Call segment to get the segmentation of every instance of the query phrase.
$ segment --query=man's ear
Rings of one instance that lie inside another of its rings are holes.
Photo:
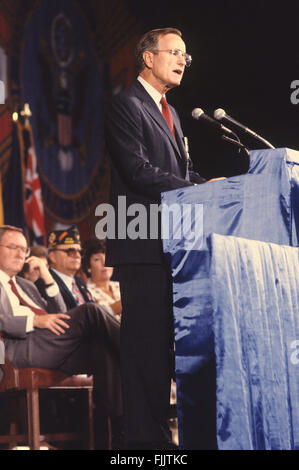
[[[149,51],[144,51],[143,55],[143,59],[144,63],[147,68],[151,69],[153,64],[153,53]]]
[[[49,251],[48,253],[48,257],[49,267],[55,263],[55,255],[54,251]]]

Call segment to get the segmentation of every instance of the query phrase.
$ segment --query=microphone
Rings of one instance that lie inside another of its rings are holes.
[[[239,141],[239,139],[235,133],[225,126],[209,116],[200,108],[194,108],[192,112],[192,117],[196,120],[202,119],[204,120],[219,130],[226,133],[234,135]]]
[[[269,148],[273,149],[275,148],[272,144],[262,137],[250,129],[234,119],[225,112],[226,111],[220,108],[219,108],[214,111],[214,118],[218,120],[226,119],[227,120],[243,130],[244,131],[253,137],[259,140],[265,144]]]
[[[195,108],[192,112],[192,117],[197,120],[202,119],[218,129],[219,131],[219,128],[222,132],[221,138],[225,141],[235,145],[238,147],[238,151],[239,153],[242,149],[248,157],[249,153],[245,146],[241,143],[239,138],[237,134],[236,134],[228,128],[218,122],[217,121],[206,114],[204,112],[201,108]],[[223,134],[226,133],[232,135],[236,140],[232,138],[225,135]]]

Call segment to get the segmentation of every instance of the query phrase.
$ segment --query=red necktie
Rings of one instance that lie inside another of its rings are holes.
[[[43,310],[33,306],[27,303],[21,296],[18,292],[16,287],[12,279],[10,279],[9,282],[12,292],[16,295],[20,302],[20,304],[29,308],[36,314],[38,315],[42,315],[48,313]]]
[[[175,138],[175,133],[173,121],[173,118],[167,102],[165,98],[166,97],[162,97],[160,101],[160,102],[162,106],[162,114],[166,121],[171,131]]]

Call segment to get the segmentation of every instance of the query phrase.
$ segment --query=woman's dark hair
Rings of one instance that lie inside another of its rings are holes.
[[[87,276],[88,277],[90,277],[90,271],[89,273],[90,265],[90,259],[93,254],[104,253],[106,252],[106,242],[95,237],[92,237],[85,241],[82,246],[83,252],[82,265],[82,269]]]

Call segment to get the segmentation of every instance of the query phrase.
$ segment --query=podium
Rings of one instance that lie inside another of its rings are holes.
[[[232,359],[234,354],[238,357],[238,350],[232,352],[230,361],[221,355],[226,353],[221,344],[236,344],[227,340],[235,326],[224,308],[233,308],[227,299],[234,301],[234,292],[225,292],[224,279],[230,263],[230,251],[226,248],[226,264],[216,280],[217,266],[222,263],[220,244],[227,244],[230,238],[231,247],[238,246],[239,257],[232,257],[237,265],[229,267],[233,272],[244,260],[239,259],[243,249],[248,253],[253,248],[259,252],[258,259],[267,258],[270,244],[280,261],[270,259],[275,263],[294,263],[293,270],[299,262],[298,247],[299,235],[299,152],[284,148],[283,149],[250,151],[250,167],[247,174],[205,184],[162,193],[162,235],[164,226],[163,249],[171,267],[173,282],[177,395],[180,447],[184,449],[207,449],[216,447],[215,435],[219,449],[289,449],[299,448],[299,430],[294,422],[299,416],[296,400],[299,401],[299,384],[296,374],[299,378],[299,364],[295,370],[290,361],[291,353],[286,364],[284,385],[292,379],[291,386],[286,387],[282,399],[288,400],[286,429],[275,427],[276,418],[271,396],[251,397],[257,391],[251,386],[241,392],[249,396],[241,400],[239,395],[234,401],[234,390],[224,387],[232,378],[230,367],[237,367]],[[241,363],[251,355],[245,351],[240,361],[240,383],[244,380],[249,385],[247,374],[254,375],[253,383],[269,379],[257,376],[258,364],[254,370]],[[282,299],[295,298],[294,311],[299,304],[299,273],[294,272],[292,282],[293,292],[282,292]],[[290,327],[289,348],[299,340],[299,325],[295,320]],[[242,334],[254,339],[259,333],[247,325]],[[288,328],[288,311],[282,313],[285,317],[280,328]],[[269,297],[256,300],[265,304],[265,313],[271,302]],[[270,267],[265,264],[263,280],[273,275],[265,272]],[[239,314],[238,321],[247,316],[246,309]],[[219,300],[219,291],[222,291],[221,306],[215,305]],[[264,353],[276,353],[276,349],[266,349]],[[282,439],[287,428],[290,438]],[[287,255],[276,249],[272,245],[287,251]],[[251,308],[259,310],[255,302],[251,302]],[[246,289],[241,289],[238,295],[242,296]],[[243,337],[242,348],[247,347]],[[223,335],[225,329],[227,336],[225,342]],[[281,265],[277,272],[286,268]],[[254,296],[249,289],[249,298]],[[223,365],[228,375],[224,376]],[[273,393],[277,393],[277,388],[273,387]],[[292,261],[286,262],[286,255]],[[250,257],[245,263],[252,262]],[[224,317],[227,324],[223,327]],[[244,423],[249,425],[243,430]],[[248,351],[251,344],[248,339]],[[257,414],[262,418],[256,419]]]

